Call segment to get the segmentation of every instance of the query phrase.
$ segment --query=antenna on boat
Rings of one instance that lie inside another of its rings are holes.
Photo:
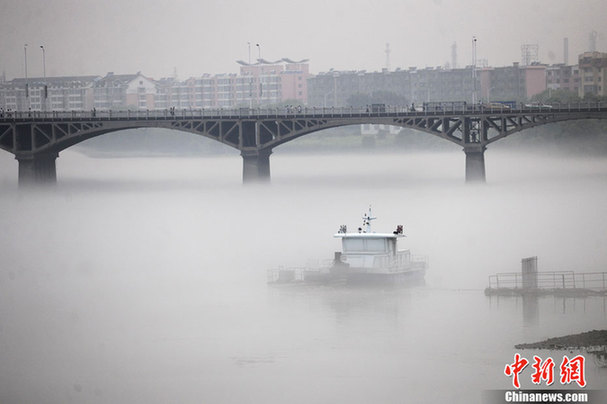
[[[368,214],[364,214],[363,217],[363,227],[365,227],[364,233],[370,233],[371,231],[371,220],[374,220],[378,218],[372,216],[372,212],[371,207],[370,205],[369,208]]]

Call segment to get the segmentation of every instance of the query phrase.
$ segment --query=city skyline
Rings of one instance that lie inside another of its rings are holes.
[[[333,69],[378,71],[387,66],[386,44],[390,43],[389,68],[434,67],[451,63],[452,44],[457,43],[457,67],[470,66],[472,59],[472,38],[477,37],[477,60],[485,59],[492,66],[505,66],[521,60],[521,44],[539,45],[539,61],[546,64],[563,63],[563,38],[569,38],[569,64],[575,64],[575,56],[589,49],[589,33],[596,31],[597,51],[605,51],[605,34],[600,31],[602,18],[607,12],[607,4],[599,0],[587,0],[576,2],[539,0],[530,4],[517,0],[492,4],[476,0],[461,1],[441,0],[426,2],[383,0],[372,4],[364,1],[298,2],[267,0],[253,4],[236,0],[219,3],[215,0],[202,3],[182,0],[173,2],[134,0],[122,2],[110,0],[102,4],[91,1],[55,0],[0,0],[0,34],[3,38],[0,48],[0,70],[8,79],[25,76],[25,51],[29,77],[43,76],[43,56],[40,45],[46,49],[46,76],[103,75],[111,71],[120,74],[140,71],[152,78],[172,77],[176,71],[179,79],[205,74],[236,73],[239,67],[235,60],[254,61],[258,58],[276,60],[285,57],[297,60],[307,58],[313,74]]]

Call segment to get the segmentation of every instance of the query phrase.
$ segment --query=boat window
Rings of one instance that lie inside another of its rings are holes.
[[[344,238],[343,241],[343,247],[344,251],[362,251],[364,250],[363,239],[358,239],[354,238],[352,239],[348,239]]]
[[[383,239],[376,239],[370,238],[366,239],[358,238],[343,238],[343,248],[344,252],[366,251],[373,252],[382,252],[386,251],[386,241]]]
[[[371,251],[378,252],[387,250],[386,249],[385,244],[385,240],[383,239],[367,239],[366,242],[366,250]]]

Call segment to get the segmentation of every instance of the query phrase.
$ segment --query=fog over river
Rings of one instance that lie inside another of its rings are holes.
[[[242,159],[239,155],[187,158],[92,158],[68,149],[57,161],[58,185],[40,190],[17,189],[17,162],[6,152],[0,159],[0,403],[477,403],[484,390],[512,388],[512,380],[503,374],[504,366],[512,362],[515,344],[607,327],[607,312],[605,298],[567,299],[539,298],[536,319],[524,318],[521,298],[487,298],[483,293],[491,273],[519,271],[522,257],[538,256],[539,270],[607,271],[607,158],[548,156],[490,150],[486,152],[487,184],[465,185],[463,151],[449,153],[273,154],[271,158],[272,183],[264,186],[242,186]],[[343,223],[355,229],[369,205],[373,205],[375,231],[392,231],[397,224],[404,224],[407,247],[430,260],[425,286],[401,290],[373,290],[320,287],[273,287],[266,285],[266,270],[280,266],[302,266],[311,260],[330,259],[340,247],[333,235]],[[607,389],[607,369],[598,367],[589,359],[586,365],[587,389]],[[559,365],[563,352],[542,352],[540,357],[552,356]],[[526,376],[523,387],[533,387]]]

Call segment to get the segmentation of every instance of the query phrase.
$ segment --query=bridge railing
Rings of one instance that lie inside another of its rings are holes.
[[[375,104],[364,107],[314,107],[292,106],[273,108],[259,108],[179,109],[175,108],[146,110],[110,110],[104,109],[60,111],[22,111],[0,110],[0,121],[79,120],[166,120],[220,118],[255,118],[323,117],[355,117],[424,116],[454,114],[468,115],[482,113],[488,113],[492,114],[550,112],[558,113],[569,112],[607,112],[607,103],[539,104],[524,104],[508,105],[496,103],[484,104],[470,104],[450,102],[445,103],[433,103],[427,106],[392,106],[381,104]]]

